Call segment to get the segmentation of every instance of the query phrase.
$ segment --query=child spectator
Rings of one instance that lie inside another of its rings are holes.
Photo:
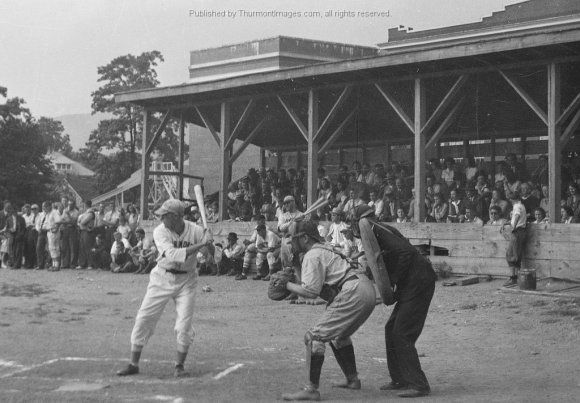
[[[545,224],[550,222],[546,216],[546,213],[544,209],[540,207],[537,207],[534,211],[534,220],[531,224]]]
[[[498,206],[492,206],[489,210],[489,214],[490,218],[488,222],[487,221],[487,225],[494,225],[503,226],[505,223],[505,219],[501,217],[501,208]]]
[[[397,210],[397,217],[395,221],[397,223],[404,223],[409,222],[405,214],[404,208],[403,207],[399,207]]]
[[[131,246],[128,239],[124,238],[120,232],[116,231],[113,235],[114,241],[110,251],[111,259],[111,272],[118,273],[126,267],[124,266],[128,263],[132,264],[132,259],[129,253]]]
[[[343,215],[342,211],[338,208],[334,208],[331,213],[331,218],[332,222],[328,230],[325,240],[330,243],[334,246],[338,246],[344,241],[344,237],[342,231],[347,225],[343,220]]]

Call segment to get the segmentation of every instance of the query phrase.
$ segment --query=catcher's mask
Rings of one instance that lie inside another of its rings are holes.
[[[318,231],[317,225],[310,221],[298,221],[292,230],[291,235],[293,240],[301,236],[306,235],[308,236],[317,242],[324,242]]]

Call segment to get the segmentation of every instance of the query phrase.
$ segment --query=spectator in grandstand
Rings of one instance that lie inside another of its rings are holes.
[[[448,204],[449,210],[447,218],[447,222],[454,223],[460,223],[464,222],[465,218],[465,203],[460,194],[458,190],[454,189],[450,191],[450,196]]]
[[[324,197],[326,200],[331,192],[332,194],[332,189],[330,181],[328,177],[324,177],[320,179],[320,188],[318,189],[318,193],[316,198]]]
[[[475,224],[482,225],[484,224],[483,220],[478,216],[476,206],[470,203],[466,203],[465,206],[465,218],[464,222],[467,223],[471,223]]]
[[[501,213],[501,208],[498,206],[491,206],[489,210],[489,214],[490,218],[487,222],[486,224],[489,225],[495,225],[502,226],[504,225],[506,221],[505,219],[501,217],[502,211]]]
[[[349,258],[353,259],[357,259],[361,257],[363,253],[363,248],[361,239],[355,237],[352,229],[348,224],[342,231],[344,239],[340,246],[344,255]]]
[[[374,182],[374,178],[375,174],[374,173],[371,169],[369,164],[365,162],[362,165],[361,172],[362,176],[362,180],[361,182],[366,184],[370,186],[373,186]]]
[[[516,175],[508,168],[505,172],[504,187],[505,194],[508,195],[514,192],[520,192],[520,188],[522,182],[518,180],[517,179]]]
[[[263,196],[263,203],[260,210],[260,215],[263,215],[267,221],[271,221],[275,220],[276,216],[276,209],[272,203],[271,199],[271,195],[268,193],[264,193]]]
[[[464,159],[465,166],[464,171],[464,175],[467,183],[471,182],[475,182],[476,179],[478,175],[479,170],[477,166],[476,165],[475,158],[472,156],[468,156],[468,157]]]
[[[528,222],[535,220],[533,212],[539,205],[539,201],[531,192],[531,187],[528,182],[523,182],[520,187],[522,202],[526,208],[526,212],[529,212],[527,218]]]
[[[219,205],[217,202],[213,202],[208,204],[207,209],[207,222],[210,223],[215,223],[219,221]]]
[[[549,223],[549,220],[546,216],[546,212],[543,208],[539,207],[536,207],[533,212],[534,216],[534,220],[531,222],[534,224],[544,224]]]
[[[428,176],[432,175],[434,178],[441,179],[442,171],[439,159],[433,158],[428,161],[426,176]],[[436,180],[433,181],[436,182]]]
[[[453,185],[455,176],[455,162],[453,158],[449,157],[445,159],[445,169],[442,170],[441,175],[441,180],[448,186],[446,187],[450,187]]]
[[[479,172],[476,182],[474,186],[477,192],[481,195],[485,187],[488,186],[488,182],[485,174]]]
[[[290,226],[294,221],[303,217],[302,212],[297,209],[295,199],[293,196],[289,195],[284,198],[284,212],[279,216],[278,223],[278,230],[282,233],[287,232]]]
[[[493,189],[492,194],[491,201],[489,205],[490,209],[493,206],[498,206],[501,210],[501,217],[506,219],[509,215],[510,210],[511,212],[511,207],[510,203],[506,200],[504,195],[503,190],[497,189]]]
[[[542,185],[541,189],[542,197],[540,201],[539,206],[540,207],[546,212],[546,216],[548,217],[549,207],[549,190],[548,185]]]
[[[383,199],[378,197],[377,191],[372,188],[371,189],[369,193],[370,202],[367,204],[374,209],[375,215],[376,217],[380,217],[383,211],[384,206],[384,202]]]
[[[343,182],[339,181],[337,181],[336,186],[336,191],[335,198],[337,202],[337,204],[342,202],[346,200],[348,197],[348,193],[346,187],[346,186]]]
[[[530,175],[531,181],[536,184],[540,186],[547,186],[549,182],[548,179],[548,158],[545,154],[538,157],[538,164],[536,168]]]
[[[574,221],[574,213],[572,209],[568,206],[565,206],[561,207],[561,223],[566,224],[576,223],[576,221]]]
[[[481,201],[482,199],[473,184],[467,183],[465,190],[465,200],[466,204],[472,204],[476,209],[476,215],[481,218],[483,210],[487,210],[489,208],[489,204],[483,207]]]
[[[383,202],[384,206],[383,207],[382,215],[378,217],[379,221],[388,222],[393,222],[396,218],[397,214],[396,212],[400,205],[393,191],[385,191],[383,198]]]
[[[404,223],[409,222],[408,218],[406,216],[404,208],[400,206],[397,210],[397,217],[395,221],[397,223]]]
[[[507,153],[505,159],[507,168],[506,172],[511,172],[514,176],[516,181],[522,182],[527,180],[527,172],[523,163],[518,162],[515,153]]]
[[[580,186],[575,182],[570,182],[568,188],[568,193],[569,195],[566,201],[566,206],[569,207],[572,212],[571,215],[573,218],[572,222],[576,223],[580,222]]]
[[[343,220],[343,215],[342,211],[338,208],[334,208],[331,213],[331,219],[332,221],[329,227],[325,240],[330,243],[334,246],[339,246],[343,242],[344,238],[342,231],[347,225]]]
[[[496,172],[494,178],[494,183],[502,182],[502,188],[505,181],[506,177],[505,173],[507,169],[507,165],[505,161],[501,161],[497,163],[496,168]]]
[[[448,205],[445,201],[443,195],[439,193],[435,193],[434,200],[430,214],[430,215],[436,222],[441,223],[447,222],[448,209]]]
[[[362,168],[360,162],[355,160],[352,164],[352,173],[354,173],[356,182],[361,182],[363,181],[362,172]]]
[[[410,200],[412,196],[411,190],[405,185],[404,180],[398,176],[395,180],[395,186],[394,190],[395,197],[399,202],[399,204],[407,208]]]

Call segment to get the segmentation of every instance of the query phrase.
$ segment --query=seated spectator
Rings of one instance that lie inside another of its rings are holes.
[[[384,202],[382,198],[379,198],[376,190],[372,189],[371,189],[369,193],[370,202],[367,204],[374,209],[375,217],[380,217],[383,211],[384,206]]]
[[[354,175],[356,183],[357,182],[361,182],[363,181],[362,172],[362,168],[360,162],[355,160],[352,164],[352,172]]]
[[[329,228],[326,236],[324,237],[326,241],[331,243],[334,246],[339,246],[344,239],[343,233],[341,232],[347,225],[343,220],[343,214],[341,210],[336,208],[331,211],[331,218],[332,222]]]
[[[546,212],[543,208],[539,207],[538,207],[534,209],[534,221],[532,221],[532,224],[546,224],[550,222],[546,216]]]
[[[574,182],[570,182],[568,189],[569,196],[566,201],[566,206],[569,207],[572,212],[571,216],[573,217],[573,222],[580,222],[580,188],[578,184]]]
[[[430,215],[435,222],[442,223],[447,222],[448,209],[448,205],[445,201],[442,194],[436,193],[434,196],[434,200],[430,214]]]
[[[504,195],[503,190],[497,189],[493,189],[492,194],[491,201],[489,207],[498,206],[501,210],[501,218],[508,218],[511,210],[511,204],[506,200]]]
[[[531,223],[534,219],[533,212],[539,205],[539,201],[531,192],[531,187],[527,182],[523,182],[520,187],[521,196],[522,200],[522,203],[526,209],[527,215],[527,221]]]
[[[481,203],[482,198],[481,198],[476,189],[473,185],[467,185],[465,192],[466,192],[465,201],[466,204],[471,204],[476,210],[476,215],[481,218],[482,216],[482,211],[489,209],[489,204],[483,206],[483,203]]]
[[[281,240],[276,234],[267,228],[265,224],[260,224],[256,226],[257,237],[256,235],[255,247],[256,265],[259,273],[254,278],[254,280],[259,280],[270,281],[270,275],[276,270],[275,265],[280,261],[280,254]],[[250,267],[252,255],[247,253],[244,255],[243,268],[240,276],[240,280],[247,278],[247,274]],[[268,275],[262,268],[262,264],[267,261],[268,269]]]
[[[490,220],[489,214],[489,207],[491,203],[492,195],[492,193],[491,188],[486,186],[482,190],[482,192],[479,198],[479,204],[482,212],[480,218],[486,223]]]
[[[158,252],[155,243],[152,238],[143,238],[142,243],[142,247],[137,262],[138,270],[134,273],[139,274],[149,274],[156,265],[156,260]],[[144,237],[144,230],[141,235]]]
[[[431,158],[428,162],[426,176],[431,176],[434,178],[441,178],[442,171],[441,167],[440,162],[439,160],[435,158]],[[433,181],[436,182],[436,180]]]
[[[488,186],[488,182],[486,177],[484,174],[480,173],[478,174],[476,182],[474,186],[479,195],[481,195],[483,191],[484,188]]]
[[[496,174],[495,174],[493,179],[495,184],[501,182],[503,188],[503,182],[504,184],[506,178],[505,173],[507,169],[507,165],[505,161],[500,161],[496,166]]]
[[[347,225],[346,227],[342,229],[343,237],[343,242],[339,245],[342,250],[342,253],[347,257],[351,259],[358,259],[364,254],[363,249],[362,242],[360,238],[356,238],[351,227]]]
[[[338,181],[336,185],[336,189],[335,198],[338,204],[342,202],[348,198],[348,192],[346,186],[347,185],[340,181]]]
[[[320,179],[320,188],[318,189],[317,200],[321,197],[328,198],[328,194],[332,193],[332,188],[330,182],[330,180],[326,177],[324,177]]]
[[[537,184],[541,186],[547,186],[549,182],[548,179],[548,158],[545,154],[538,157],[538,164],[535,170],[531,173],[530,177],[533,183]]]
[[[231,207],[227,209],[228,217],[229,217],[227,221],[228,222],[235,222],[240,221],[237,215],[236,209],[232,207]]]
[[[450,193],[450,197],[448,205],[449,207],[449,212],[447,218],[447,222],[454,223],[460,223],[464,222],[465,218],[465,203],[462,199],[458,191],[454,189]]]
[[[467,223],[471,223],[481,225],[483,225],[483,220],[479,217],[478,217],[476,208],[477,207],[472,204],[468,203],[465,206],[465,218],[463,222]]]
[[[395,189],[395,177],[393,173],[389,171],[386,175],[386,179],[380,184],[374,187],[381,189],[380,190],[384,193],[382,194],[389,192],[394,193]]]
[[[396,218],[396,212],[399,207],[399,204],[393,191],[385,191],[383,198],[383,209],[382,216],[378,217],[380,221],[387,222],[393,222]]]
[[[508,168],[507,168],[505,172],[504,189],[506,195],[507,195],[514,192],[520,192],[520,187],[522,182],[518,180],[515,174]]]
[[[211,275],[218,275],[226,274],[230,276],[235,275],[237,280],[245,279],[242,275],[242,271],[244,252],[245,248],[242,244],[238,243],[238,238],[236,232],[230,232],[227,237],[227,245],[223,248],[222,253],[221,260],[218,265],[216,271],[211,273]]]
[[[342,188],[344,189],[348,186],[349,180],[348,167],[345,165],[340,165],[339,167],[337,179],[337,187],[339,182],[340,183],[342,184]]]
[[[506,175],[508,172],[514,175],[515,181],[522,182],[527,181],[527,172],[523,163],[518,162],[515,153],[508,153],[505,160],[506,162]],[[516,190],[511,190],[514,191]]]
[[[132,232],[131,228],[127,222],[126,218],[124,215],[120,215],[119,218],[119,224],[117,228],[117,232],[119,232],[124,239],[127,239],[130,243]]]
[[[89,262],[88,270],[94,269],[109,270],[111,261],[110,253],[104,242],[104,234],[98,234],[95,239],[95,243],[93,247],[89,250],[89,254],[88,258]]]
[[[406,216],[405,211],[403,207],[399,207],[397,210],[397,217],[395,221],[397,223],[404,223],[409,222],[408,218]]]
[[[395,198],[400,202],[398,203],[408,209],[409,200],[411,200],[412,196],[411,190],[404,184],[404,179],[400,178],[395,178],[395,186],[394,190]]]
[[[362,177],[362,182],[365,183],[370,186],[374,186],[375,177],[375,173],[370,169],[370,165],[367,163],[363,163],[362,166],[361,172],[363,179]]]
[[[217,202],[213,202],[208,205],[207,210],[207,222],[210,223],[217,223],[219,220],[219,205]]]
[[[128,239],[124,238],[120,232],[116,231],[113,235],[114,237],[114,241],[110,251],[111,259],[111,271],[115,273],[127,272],[136,270],[133,264],[132,258],[130,254],[131,246]]]
[[[502,214],[501,208],[498,206],[491,206],[489,210],[489,214],[490,218],[488,222],[487,221],[487,225],[502,226],[506,223],[506,220],[501,216]]]
[[[466,182],[463,172],[455,172],[454,177],[454,179],[452,183],[448,188],[449,192],[451,192],[451,190],[456,190],[460,192],[465,188]]]
[[[279,215],[278,220],[278,229],[281,233],[285,233],[293,222],[298,218],[303,216],[302,212],[297,209],[296,204],[295,198],[289,195],[284,198],[284,207],[283,212]]]
[[[566,224],[568,224],[575,223],[572,209],[568,206],[563,206],[561,209],[561,223]]]
[[[455,174],[455,162],[453,158],[449,157],[445,159],[445,169],[442,170],[441,175],[441,180],[448,186],[446,187],[451,187],[454,182]]]
[[[274,221],[276,218],[276,209],[272,203],[271,200],[271,195],[267,193],[263,194],[263,203],[260,210],[260,214],[258,215],[262,215],[265,216],[266,221]]]

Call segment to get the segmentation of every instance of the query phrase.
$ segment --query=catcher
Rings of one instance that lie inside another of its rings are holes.
[[[280,286],[284,290],[277,298],[281,298],[291,292],[308,299],[313,299],[319,296],[328,302],[325,312],[315,325],[306,332],[304,339],[306,346],[306,362],[309,379],[304,388],[298,392],[282,395],[283,400],[320,400],[319,383],[326,345],[329,342],[338,363],[346,377],[346,382],[333,386],[351,389],[361,389],[361,383],[358,377],[354,350],[350,336],[364,323],[374,310],[375,302],[375,289],[365,274],[352,268],[350,262],[329,247],[324,246],[315,224],[310,221],[296,222],[292,234],[292,247],[294,254],[305,253],[301,267],[301,284],[291,283],[292,277],[285,275],[286,271],[274,274],[271,284]]]

